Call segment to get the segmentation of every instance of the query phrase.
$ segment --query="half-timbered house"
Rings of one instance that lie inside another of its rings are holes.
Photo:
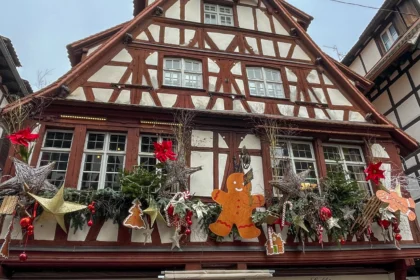
[[[187,159],[189,166],[202,166],[202,170],[193,174],[190,179],[190,192],[206,201],[210,201],[212,190],[225,188],[228,175],[234,171],[234,159],[246,145],[253,169],[252,194],[272,195],[272,169],[269,144],[259,132],[263,120],[274,120],[283,125],[283,131],[293,131],[279,147],[292,163],[295,172],[311,169],[308,181],[316,185],[324,178],[338,155],[346,171],[372,195],[377,186],[366,182],[363,171],[372,157],[381,160],[386,170],[385,185],[393,175],[400,174],[401,158],[419,148],[417,142],[391,123],[373,107],[361,91],[371,87],[371,82],[327,56],[306,33],[313,18],[282,0],[134,0],[134,19],[67,46],[72,69],[51,85],[2,109],[3,114],[38,98],[53,98],[39,120],[40,139],[36,143],[30,162],[31,166],[41,166],[55,159],[56,165],[49,179],[54,185],[83,190],[89,188],[118,190],[118,170],[156,163],[150,146],[172,132],[173,114],[179,111],[193,111],[195,115]],[[403,240],[398,251],[392,242],[385,242],[381,228],[373,222],[371,240],[349,236],[345,245],[339,247],[325,236],[323,249],[317,241],[308,241],[304,253],[300,244],[287,234],[288,226],[278,230],[286,241],[284,255],[267,256],[264,247],[267,232],[254,240],[226,238],[220,244],[210,240],[197,223],[193,223],[192,234],[180,250],[171,248],[173,230],[157,220],[152,233],[149,237],[141,230],[131,230],[109,220],[65,234],[55,221],[35,221],[35,235],[30,238],[27,249],[30,258],[22,263],[14,255],[2,263],[3,273],[17,277],[64,278],[116,278],[131,277],[154,279],[164,270],[238,270],[239,279],[256,277],[245,273],[263,269],[269,269],[275,277],[293,279],[404,279],[408,268],[420,254],[420,234],[417,224],[402,216],[400,226]],[[11,252],[18,252],[22,232],[18,224],[13,228]],[[13,174],[13,162],[9,161],[4,172]],[[8,225],[4,222],[1,235],[3,239]],[[199,272],[196,279],[206,279]]]

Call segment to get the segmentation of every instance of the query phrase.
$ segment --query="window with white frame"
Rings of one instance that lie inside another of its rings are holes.
[[[179,58],[164,58],[164,85],[173,86],[178,86],[192,88],[202,88],[202,65],[201,61]]]
[[[228,26],[232,26],[234,25],[233,16],[233,11],[232,7],[223,6],[214,4],[204,4],[204,23],[209,24],[221,25]]]
[[[153,143],[157,142],[159,143],[163,141],[171,140],[173,143],[173,150],[176,154],[177,149],[176,144],[174,138],[170,136],[148,135],[142,135],[140,139],[140,146],[139,151],[138,164],[149,171],[153,171],[156,170],[156,165],[158,162],[154,154],[154,147]]]
[[[299,173],[307,170],[311,170],[308,177],[306,178],[306,182],[314,185],[318,185],[316,161],[313,148],[312,143],[305,142],[299,141],[288,141],[278,140],[273,154],[275,159],[272,163],[274,179],[278,179],[278,177],[282,177],[287,166],[290,162],[292,168],[294,172]]]
[[[126,135],[117,133],[89,132],[86,138],[84,150],[82,170],[82,175],[80,181],[79,189],[85,190],[88,189],[96,189],[110,188],[116,190],[120,190],[119,179],[119,172],[124,169],[126,142]]]
[[[398,34],[393,24],[391,24],[381,33],[380,37],[382,42],[384,46],[386,51],[387,51],[391,48],[395,41],[397,41],[398,37]]]
[[[369,183],[366,181],[366,177],[364,171],[366,166],[363,154],[361,147],[357,146],[339,145],[328,144],[323,146],[324,154],[327,170],[327,172],[335,172],[339,171],[339,166],[341,165],[346,173],[348,178],[353,179],[357,181],[360,187],[372,194]]]
[[[260,67],[247,67],[247,71],[248,83],[251,96],[270,97],[277,98],[285,98],[283,86],[280,74],[280,71],[272,69]]]
[[[39,159],[38,166],[43,166],[48,164],[52,162],[56,163],[52,171],[47,178],[48,178],[51,183],[60,188],[64,183],[65,178],[69,160],[69,156],[73,137],[73,132],[69,131],[51,130],[46,131],[41,150],[41,154]]]

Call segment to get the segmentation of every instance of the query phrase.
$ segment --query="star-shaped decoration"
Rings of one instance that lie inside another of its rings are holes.
[[[64,186],[62,186],[53,198],[49,199],[38,196],[31,193],[27,193],[31,196],[43,207],[44,211],[40,218],[46,214],[52,214],[55,218],[57,222],[63,230],[63,231],[67,233],[64,218],[65,214],[81,210],[87,208],[87,206],[71,202],[64,201]]]
[[[44,166],[34,168],[23,162],[15,158],[11,160],[13,160],[16,172],[16,176],[0,184],[0,196],[9,195],[17,195],[24,190],[23,185],[24,183],[28,186],[31,193],[37,193],[42,190],[43,191],[56,192],[56,187],[48,182],[47,178],[51,172],[54,168],[55,162],[50,163]]]
[[[330,229],[332,229],[334,227],[341,228],[338,223],[339,219],[337,218],[331,217],[331,218],[327,220],[329,230]]]
[[[180,249],[181,249],[180,244],[180,239],[182,238],[182,234],[180,235],[178,231],[179,230],[175,230],[174,235],[170,238],[172,241],[172,245],[171,250],[172,250],[176,247]]]
[[[348,205],[344,206],[346,207],[340,209],[343,213],[343,219],[346,220],[350,220],[348,219],[354,220],[354,216],[353,216],[356,210],[354,209],[350,209]]]
[[[283,175],[281,179],[271,181],[270,184],[274,187],[278,188],[281,192],[283,194],[287,197],[289,196],[296,197],[300,195],[302,186],[311,171],[310,169],[304,171],[297,174],[292,169],[289,161],[284,169]]]
[[[202,170],[202,167],[187,167],[184,157],[180,157],[174,161],[168,161],[165,163],[165,167],[167,174],[166,180],[164,184],[164,190],[168,189],[177,184],[181,189],[186,189],[189,181],[189,177],[194,173],[198,171]]]
[[[159,208],[154,200],[151,200],[149,204],[149,207],[142,212],[150,216],[151,226],[153,226],[156,220],[157,219],[161,221],[165,222],[165,220],[161,214],[159,210]]]
[[[295,226],[297,229],[301,228],[308,232],[310,231],[306,228],[305,223],[304,216],[296,215],[296,214],[292,212],[292,222]]]

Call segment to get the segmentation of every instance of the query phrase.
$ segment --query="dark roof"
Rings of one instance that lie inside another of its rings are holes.
[[[356,43],[346,55],[341,62],[347,66],[351,64],[355,58],[357,52],[363,47],[365,43],[373,34],[379,25],[382,20],[386,18],[395,5],[400,1],[398,0],[385,0],[379,11],[376,14],[363,32]]]
[[[30,86],[28,81],[24,81],[20,76],[16,68],[17,67],[21,67],[21,65],[15,50],[10,39],[0,35],[0,75],[2,78],[2,84],[6,85],[6,86],[10,94],[17,94],[23,96],[33,92]]]

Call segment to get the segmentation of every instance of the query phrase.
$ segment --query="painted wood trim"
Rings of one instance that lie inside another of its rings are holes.
[[[45,124],[41,123],[40,126],[41,126],[38,133],[39,133],[39,138],[38,138],[34,147],[31,160],[30,165],[34,167],[37,166],[39,158],[41,151],[42,145],[44,140],[46,129],[46,128]]]
[[[79,179],[82,162],[84,147],[87,131],[86,125],[75,125],[74,130],[74,135],[69,157],[69,161],[66,174],[65,182],[65,186],[69,188],[77,188],[78,184],[78,179]]]

